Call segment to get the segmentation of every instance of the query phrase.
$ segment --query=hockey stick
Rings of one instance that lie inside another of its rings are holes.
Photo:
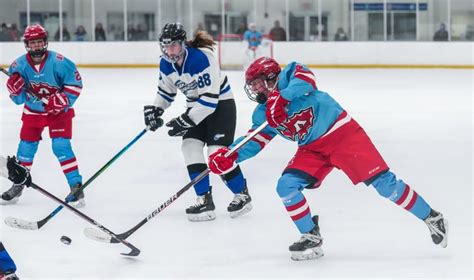
[[[202,180],[204,177],[210,173],[210,169],[208,167],[205,171],[201,172],[198,176],[193,179],[175,194],[146,217],[135,226],[129,230],[123,233],[116,235],[121,239],[126,239],[146,223],[153,218],[162,211],[195,184]],[[84,234],[89,238],[98,241],[108,243],[118,243],[117,241],[109,236],[102,233],[92,228],[84,228]],[[265,122],[261,125],[230,150],[226,155],[226,157],[231,155],[236,152],[267,126],[267,122]]]
[[[101,230],[104,234],[109,235],[111,239],[114,239],[117,243],[120,242],[132,250],[128,253],[121,253],[122,255],[129,256],[137,256],[140,254],[140,250],[125,240],[121,239],[115,234],[111,231],[96,221],[80,211],[73,207],[68,204],[67,202],[63,201],[47,191],[34,183],[30,183],[32,184],[28,187],[31,187],[36,190],[65,207],[83,219],[92,224]],[[0,176],[8,178],[7,161],[6,157],[0,156]]]
[[[44,98],[42,98],[38,96],[34,93],[29,85],[27,85],[27,92],[29,93],[43,102],[43,103],[47,105],[49,102],[49,100],[43,97]],[[10,76],[10,75],[6,69],[2,67],[0,67],[0,71],[4,73],[5,75]]]
[[[52,218],[59,212],[63,209],[64,205],[60,205],[55,209],[47,216],[43,219],[35,222],[28,221],[13,217],[5,217],[5,223],[11,227],[29,230],[38,230],[43,226]],[[84,189],[91,183],[101,174],[114,162],[123,154],[147,132],[149,128],[147,127],[138,134],[138,135],[103,166],[90,178],[84,183],[82,187],[77,190],[74,194],[69,195],[66,199],[66,203],[69,203],[72,198],[78,192]]]

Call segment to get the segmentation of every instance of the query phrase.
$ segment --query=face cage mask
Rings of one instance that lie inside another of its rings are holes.
[[[175,42],[167,43],[166,44],[160,42],[160,46],[162,53],[162,57],[167,61],[171,63],[175,63],[179,61],[183,56],[184,58],[185,48],[185,43],[184,41],[180,41],[181,43],[181,50],[179,54],[174,56],[170,56],[166,53],[165,48],[166,46],[179,41],[173,41]]]
[[[48,41],[45,37],[45,39],[43,39],[44,45],[42,49],[40,50],[34,50],[34,51],[29,47],[28,46],[28,41],[24,42],[25,48],[29,54],[32,58],[40,58],[46,53],[48,46]]]
[[[246,93],[250,100],[254,101],[260,104],[264,104],[266,103],[268,94],[274,89],[274,87],[270,89],[270,88],[267,83],[267,80],[265,80],[261,78],[257,78],[250,82],[245,84],[244,89]]]

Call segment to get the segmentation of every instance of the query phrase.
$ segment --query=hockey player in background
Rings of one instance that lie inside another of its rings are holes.
[[[255,23],[250,23],[249,26],[249,30],[245,31],[243,35],[244,42],[245,42],[247,46],[245,50],[244,63],[244,69],[245,69],[257,58],[261,56],[261,52],[260,47],[262,43],[263,36],[262,35],[259,31],[257,31]]]
[[[82,91],[82,82],[81,77],[74,63],[62,55],[48,50],[47,31],[39,24],[26,27],[24,34],[24,42],[27,53],[16,59],[9,68],[10,77],[7,81],[7,87],[12,101],[16,104],[24,104],[22,119],[23,124],[20,133],[20,141],[17,152],[17,156],[22,165],[31,169],[45,126],[49,128],[49,135],[52,140],[52,150],[58,160],[72,192],[67,197],[76,208],[85,206],[82,189],[74,196],[70,195],[82,186],[82,177],[79,172],[77,161],[71,146],[72,130],[72,120],[75,114],[72,107]],[[14,185],[2,195],[2,199],[6,201],[15,202],[22,193],[24,186],[20,185]]]
[[[206,159],[203,146],[207,145],[208,155],[223,147],[231,144],[234,138],[236,123],[236,107],[232,92],[226,76],[221,73],[213,51],[214,41],[203,31],[197,32],[192,40],[186,42],[186,33],[181,24],[177,23],[168,23],[163,28],[159,37],[160,46],[163,54],[160,61],[160,72],[158,89],[154,104],[145,106],[144,111],[145,124],[154,131],[163,124],[161,117],[165,109],[169,107],[174,100],[179,89],[185,96],[187,109],[184,113],[168,122],[166,126],[171,129],[167,132],[171,136],[182,137],[182,150],[189,175],[191,179],[207,169]],[[220,174],[224,182],[234,194],[234,198],[227,209],[231,217],[237,217],[246,213],[252,209],[251,200],[245,180],[239,166],[235,166]],[[198,197],[196,204],[186,209],[189,221],[206,221],[215,219],[215,207],[212,196],[209,175],[193,186]]]
[[[222,148],[209,157],[209,166],[212,172],[220,174],[238,163],[255,156],[278,134],[287,139],[298,143],[298,150],[285,169],[277,184],[277,192],[295,225],[302,235],[300,239],[289,247],[293,260],[313,259],[323,256],[322,246],[323,240],[318,223],[318,215],[312,217],[310,209],[303,193],[304,189],[318,188],[329,173],[335,168],[340,169],[356,184],[363,182],[367,185],[372,185],[380,195],[390,200],[414,215],[428,226],[434,243],[446,248],[447,242],[448,224],[441,213],[436,211],[412,188],[397,177],[390,169],[363,129],[328,93],[318,90],[314,74],[305,66],[294,61],[282,70],[274,59],[264,57],[257,60],[248,68],[245,74],[246,83],[245,90],[250,99],[259,103],[252,116],[253,123],[251,131],[266,121],[270,124],[252,141],[247,144],[230,157],[224,157],[229,148]],[[238,138],[231,146],[235,145],[243,138]]]

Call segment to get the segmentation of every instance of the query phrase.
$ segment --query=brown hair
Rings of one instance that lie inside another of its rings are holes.
[[[194,36],[194,38],[186,42],[186,43],[189,47],[198,48],[207,48],[211,50],[214,50],[214,45],[216,45],[212,38],[207,32],[203,31],[198,31]]]

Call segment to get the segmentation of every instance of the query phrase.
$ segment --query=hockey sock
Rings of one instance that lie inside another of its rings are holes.
[[[207,175],[197,183],[194,186],[195,191],[198,196],[202,195],[206,193],[210,190],[210,182],[209,175]],[[191,180],[192,180],[196,177],[201,173],[207,169],[207,165],[203,163],[195,163],[197,164],[192,164],[187,166],[188,173]]]
[[[39,143],[38,141],[34,142],[32,142],[21,140],[19,144],[17,153],[17,157],[21,164],[29,169],[31,169],[35,155],[37,151]]]
[[[304,178],[293,173],[285,173],[280,178],[278,182],[277,189],[278,194],[281,198],[286,209],[288,213],[298,229],[302,234],[311,231],[315,225],[311,217],[311,212],[305,197],[302,192],[303,188],[308,185],[308,181]]]
[[[69,186],[74,186],[82,182],[82,177],[79,172],[78,165],[77,161],[72,149],[70,139],[62,138],[52,138],[52,145],[53,151],[57,158],[59,162],[68,182]]]
[[[245,189],[246,185],[246,181],[239,166],[238,165],[235,169],[230,172],[222,176],[222,178],[226,184],[229,189],[235,194],[240,193]]]
[[[431,208],[421,196],[414,190],[408,185],[401,180],[397,180],[395,174],[389,171],[388,171],[378,176],[371,184],[375,187],[375,188],[380,195],[387,198],[406,210],[410,212],[420,219],[423,220],[429,215]]]

